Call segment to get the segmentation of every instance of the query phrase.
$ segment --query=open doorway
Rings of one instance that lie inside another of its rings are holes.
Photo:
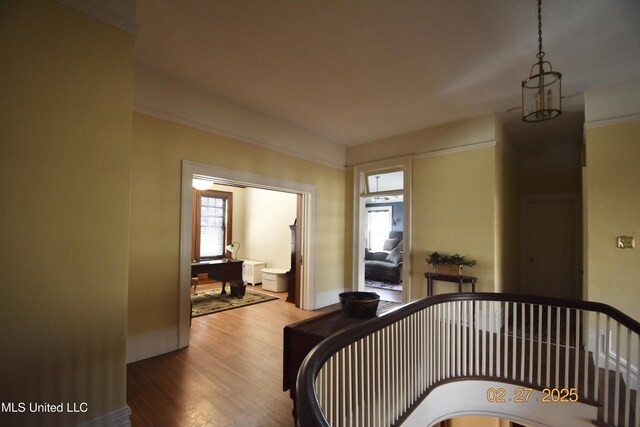
[[[357,234],[354,249],[354,277],[355,289],[369,291],[378,293],[382,299],[395,302],[409,302],[411,298],[410,219],[410,193],[411,171],[410,159],[398,159],[355,167],[354,173],[355,183],[354,229]]]
[[[298,202],[301,194],[238,185],[218,184],[216,178],[198,175],[193,178],[191,303],[192,307],[192,318],[266,301],[275,296],[300,307],[299,292],[299,277],[297,273],[295,235],[299,217]],[[265,292],[272,296],[266,299]]]
[[[296,298],[300,308],[308,310],[315,308],[315,225],[316,221],[315,208],[316,191],[315,186],[277,178],[211,166],[183,160],[182,172],[181,223],[179,306],[179,349],[189,345],[189,328],[191,317],[191,302],[192,282],[194,205],[193,192],[193,177],[214,181],[218,191],[232,193],[239,188],[244,188],[255,193],[253,198],[257,199],[278,193],[282,197],[293,198],[296,212],[292,223],[287,225],[288,231],[287,239],[288,247],[291,248],[293,232],[297,231],[297,244],[295,262],[305,259],[304,267],[301,262],[296,265],[297,276],[300,284]],[[218,254],[219,258],[233,259],[238,257],[238,251],[244,250],[244,256],[250,255],[252,251],[258,254],[267,252],[260,252],[259,244],[253,245],[253,250],[239,244],[237,237],[246,232],[238,228],[231,236],[231,243],[226,245],[223,255]],[[280,253],[277,263],[289,266],[284,257],[291,260],[291,250],[286,255]],[[257,213],[270,208],[263,203]],[[226,244],[229,239],[226,234],[224,238]],[[231,227],[230,234],[235,231]]]

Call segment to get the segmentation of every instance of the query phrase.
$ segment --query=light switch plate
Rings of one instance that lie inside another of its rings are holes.
[[[618,236],[617,239],[617,247],[621,249],[631,249],[635,247],[635,242],[633,237],[631,236]]]

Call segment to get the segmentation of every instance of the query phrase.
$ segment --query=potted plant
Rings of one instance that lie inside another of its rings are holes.
[[[450,275],[462,275],[462,266],[474,267],[477,263],[476,260],[467,259],[467,258],[456,253],[452,255],[442,254],[435,251],[426,259],[426,263],[434,265],[436,273]]]

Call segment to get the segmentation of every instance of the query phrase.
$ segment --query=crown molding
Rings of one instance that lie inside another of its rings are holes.
[[[137,112],[206,132],[230,138],[286,154],[298,158],[344,171],[345,164],[346,148],[337,144],[324,140],[305,130],[279,120],[266,114],[260,113],[217,97],[185,83],[164,75],[153,69],[138,65],[136,69],[133,109]]]
[[[133,35],[137,34],[139,28],[136,22],[136,0],[130,0],[110,1],[96,0],[57,0],[59,3],[120,29]]]
[[[428,157],[432,157],[442,155],[446,155],[465,151],[479,149],[496,146],[496,140],[490,140],[488,141],[484,141],[448,148],[438,149],[412,155],[412,159],[419,159]]]
[[[225,137],[234,139],[294,157],[340,170],[345,170],[345,166],[331,162],[298,152],[290,150],[256,139],[224,130],[220,128],[210,126],[201,122],[177,116],[155,108],[137,103],[133,104],[133,111],[146,115],[185,126],[190,128]]]
[[[587,122],[584,125],[584,129],[591,129],[621,124],[636,121],[640,121],[640,113],[634,113],[636,114],[631,114],[614,117]]]

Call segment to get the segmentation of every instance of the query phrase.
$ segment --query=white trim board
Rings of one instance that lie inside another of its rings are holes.
[[[145,334],[129,337],[127,341],[126,362],[127,364],[170,352],[178,349],[178,331],[177,327],[173,327],[165,329],[154,331]]]
[[[307,310],[316,309],[316,256],[317,214],[316,210],[317,198],[317,191],[315,185],[262,175],[183,160],[182,165],[181,193],[180,248],[178,338],[178,348],[189,346],[190,312],[191,242],[192,200],[192,176],[198,175],[216,178],[216,183],[233,183],[247,186],[299,194],[303,195],[303,248],[301,248],[305,262],[302,271],[301,296],[301,308]]]
[[[124,406],[124,407],[101,416],[92,420],[79,424],[78,427],[102,427],[106,426],[117,427],[127,427],[131,426],[130,416],[132,412],[128,406]]]

